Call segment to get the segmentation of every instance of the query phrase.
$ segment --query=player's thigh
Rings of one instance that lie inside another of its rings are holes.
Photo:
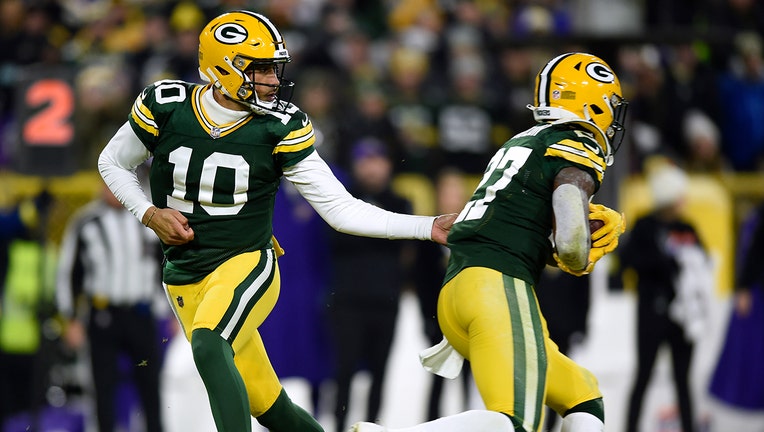
[[[463,270],[445,284],[440,293],[438,300],[438,322],[441,330],[453,347],[467,359],[471,359],[470,338],[476,334],[470,334],[471,326],[476,320],[507,323],[505,327],[509,327],[509,319],[506,308],[499,305],[504,302],[502,274],[486,268],[471,267]],[[494,338],[501,338],[502,333],[498,327],[486,329]],[[503,336],[506,341],[511,341],[511,333]]]
[[[465,269],[443,287],[438,306],[438,317],[442,331],[453,346],[470,361],[474,378],[484,402],[489,409],[514,415],[535,425],[538,419],[534,417],[543,403],[546,372],[543,319],[540,314],[532,287],[524,282],[504,275],[492,269],[474,267]]]
[[[247,390],[251,414],[256,417],[267,411],[273,404],[277,398],[282,388],[279,380],[268,357],[259,332],[255,331],[251,336],[248,342],[239,347],[234,358],[235,363],[241,375]]]
[[[202,280],[192,284],[178,286],[172,285],[167,286],[168,297],[189,341],[193,330],[201,328],[212,329],[230,342],[235,351],[250,340],[251,336],[272,310],[278,297],[280,280],[275,255],[271,249],[240,254],[229,259]]]
[[[560,352],[557,346],[551,339],[547,339],[547,355],[548,359],[547,380],[548,384],[546,400],[547,405],[562,416],[570,409],[581,403],[602,397],[596,377],[589,371],[582,367]]]

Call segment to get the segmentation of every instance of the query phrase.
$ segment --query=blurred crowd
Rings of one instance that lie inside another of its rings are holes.
[[[584,50],[597,54],[613,66],[621,78],[626,98],[631,101],[628,147],[618,161],[631,172],[640,171],[644,156],[657,152],[668,153],[692,170],[755,170],[761,162],[764,145],[764,126],[760,126],[764,86],[761,37],[764,31],[764,6],[754,0],[659,1],[535,0],[354,0],[154,1],[89,1],[1,0],[0,9],[0,121],[0,166],[14,168],[14,139],[15,83],[30,65],[63,66],[74,70],[78,163],[80,169],[93,169],[96,155],[126,115],[135,96],[146,84],[163,78],[199,82],[197,67],[198,33],[207,20],[225,10],[246,8],[264,13],[283,31],[292,59],[286,76],[297,83],[292,101],[308,113],[320,134],[317,147],[324,158],[347,168],[349,148],[362,137],[373,136],[391,147],[396,171],[421,173],[433,178],[444,166],[454,166],[469,174],[478,174],[492,150],[533,121],[525,106],[533,102],[532,83],[542,61],[563,50]]]

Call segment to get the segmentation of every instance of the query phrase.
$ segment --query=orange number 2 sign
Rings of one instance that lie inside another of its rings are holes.
[[[26,105],[32,109],[41,108],[28,118],[23,125],[22,138],[27,145],[34,146],[69,146],[74,136],[74,126],[72,122],[74,107],[74,95],[70,84],[65,81],[57,79],[43,79],[33,83],[28,87],[24,96]]]

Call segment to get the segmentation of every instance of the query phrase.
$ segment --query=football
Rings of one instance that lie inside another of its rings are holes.
[[[604,226],[604,221],[596,219],[590,219],[589,221],[590,233],[593,233]]]

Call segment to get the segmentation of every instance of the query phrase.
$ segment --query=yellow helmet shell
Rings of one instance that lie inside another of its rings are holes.
[[[552,59],[542,68],[536,78],[534,104],[531,108],[537,121],[550,121],[564,123],[579,123],[593,134],[607,156],[611,156],[613,152],[611,143],[615,130],[623,127],[619,122],[623,120],[617,111],[618,107],[624,103],[619,79],[607,63],[598,57],[587,53],[566,53]]]
[[[253,84],[245,74],[245,70],[254,64],[281,64],[290,62],[291,60],[282,35],[274,25],[263,15],[247,11],[234,11],[220,15],[209,22],[202,31],[199,37],[199,71],[202,79],[212,83],[226,95],[258,111],[258,107],[269,109],[269,104],[258,100]]]

